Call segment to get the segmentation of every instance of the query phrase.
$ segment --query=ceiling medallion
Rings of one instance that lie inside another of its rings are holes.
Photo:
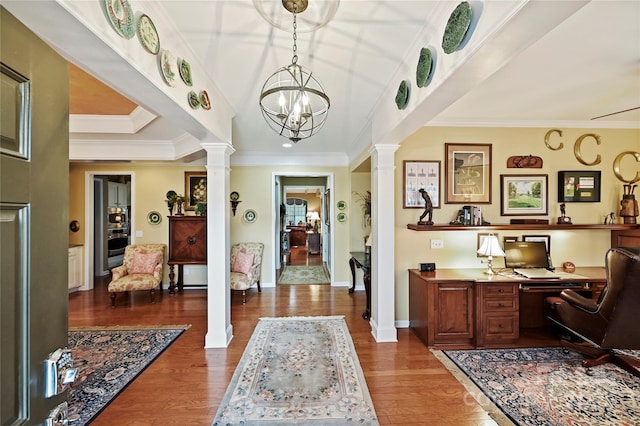
[[[291,27],[291,13],[293,13],[293,5],[296,4],[298,14],[304,12],[304,15],[299,16],[297,30],[299,33],[312,32],[324,26],[333,19],[338,8],[340,0],[317,0],[309,2],[309,0],[253,0],[254,6],[261,16],[271,25],[282,30],[289,31]]]

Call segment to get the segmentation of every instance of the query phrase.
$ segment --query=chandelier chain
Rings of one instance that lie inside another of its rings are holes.
[[[292,63],[296,65],[298,57],[297,54],[297,20],[296,16],[297,10],[297,5],[294,1],[293,8],[293,52]]]

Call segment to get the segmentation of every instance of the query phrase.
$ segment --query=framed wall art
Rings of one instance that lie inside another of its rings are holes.
[[[548,212],[548,178],[547,174],[515,175],[501,175],[501,216],[534,215],[546,215]]]
[[[185,210],[190,211],[194,211],[197,203],[200,202],[206,202],[206,195],[207,175],[206,171],[200,172],[191,172],[185,171],[185,193],[186,199],[185,206]]]
[[[433,161],[405,160],[403,163],[403,208],[424,208],[426,203],[419,189],[424,189],[429,196],[432,202],[433,208],[440,208],[440,161]]]
[[[558,171],[558,202],[600,202],[601,183],[600,185],[601,171]]]
[[[445,148],[445,204],[487,204],[491,203],[491,161],[492,148],[491,144],[460,144],[446,143]]]

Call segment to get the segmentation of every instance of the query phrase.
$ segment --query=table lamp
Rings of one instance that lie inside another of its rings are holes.
[[[312,212],[307,213],[307,218],[309,222],[313,221],[314,223],[313,228],[316,233],[318,232],[318,222],[320,219],[318,212],[314,211],[310,211]]]
[[[480,255],[488,257],[487,265],[487,269],[484,274],[492,275],[495,273],[492,267],[492,260],[493,256],[505,256],[504,252],[500,246],[499,242],[496,236],[491,234],[483,240],[480,248],[476,251]]]

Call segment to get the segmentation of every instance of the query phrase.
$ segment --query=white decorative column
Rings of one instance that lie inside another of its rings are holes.
[[[233,337],[233,332],[230,320],[230,208],[229,200],[230,186],[230,156],[235,150],[229,143],[205,143],[200,144],[207,151],[207,283],[207,320],[208,328],[205,338],[205,348],[222,348],[227,347]]]
[[[370,149],[372,172],[371,176],[372,200],[372,224],[373,242],[371,258],[371,320],[372,334],[377,342],[397,342],[397,331],[395,327],[395,222],[394,216],[395,202],[395,152],[399,148],[399,144],[376,144]]]

